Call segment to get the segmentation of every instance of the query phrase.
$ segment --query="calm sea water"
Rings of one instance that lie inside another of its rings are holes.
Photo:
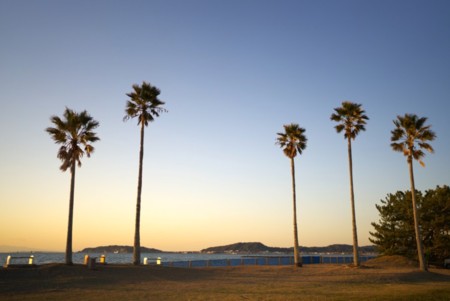
[[[274,254],[268,255],[244,255],[222,254],[205,254],[195,253],[191,254],[177,253],[141,253],[141,262],[144,262],[144,258],[147,258],[148,264],[155,264],[157,259],[160,258],[162,263],[186,261],[219,260],[230,259],[238,259],[252,257],[280,257],[293,256],[293,254],[282,254],[278,255]],[[26,257],[33,255],[35,264],[61,263],[65,263],[65,254],[62,252],[13,252],[9,253],[0,253],[0,268],[6,263],[6,259],[8,255],[19,257]],[[87,255],[98,258],[102,255],[106,255],[106,262],[112,264],[132,264],[132,253],[121,254],[107,253],[73,253],[73,262],[77,264],[82,264],[84,261],[84,256]],[[322,255],[324,263],[337,263],[352,262],[352,254],[328,255]],[[302,254],[304,263],[318,263],[317,258],[320,254]],[[375,255],[371,255],[367,256],[361,256],[360,258],[362,262],[375,257]],[[310,256],[316,257],[316,261],[308,260],[309,255]],[[22,259],[20,262],[16,261],[15,263],[27,263],[27,259]]]
[[[223,254],[195,254],[173,253],[141,253],[141,259],[142,263],[147,257],[150,264],[155,263],[157,258],[160,257],[163,262],[185,261],[202,260],[229,259],[238,259],[243,257],[241,255]],[[26,252],[12,252],[10,253],[0,253],[0,266],[4,265],[8,255],[20,257],[25,257],[33,255],[35,264],[60,263],[65,263],[65,253],[61,252],[32,252],[34,253]],[[82,264],[84,260],[84,256],[87,254],[91,257],[96,257],[98,258],[102,255],[106,255],[106,263],[117,264],[123,264],[132,263],[132,253],[121,254],[107,253],[105,254],[101,253],[73,253],[73,262],[75,263]]]

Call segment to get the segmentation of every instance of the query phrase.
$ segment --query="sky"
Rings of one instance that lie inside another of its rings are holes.
[[[288,247],[293,245],[292,206],[290,162],[275,141],[284,124],[297,123],[306,130],[307,149],[295,159],[299,241],[301,246],[321,246],[352,243],[347,146],[343,134],[337,134],[329,115],[346,100],[361,103],[370,121],[352,144],[356,209],[359,245],[369,245],[371,223],[380,219],[375,206],[390,193],[410,189],[406,157],[390,148],[390,136],[396,116],[411,113],[426,117],[438,137],[432,144],[436,153],[425,155],[425,168],[415,164],[416,188],[423,191],[450,184],[450,118],[450,2],[445,0],[341,1],[166,0],[156,1],[51,1],[0,0],[0,250],[17,249],[64,251],[66,242],[70,173],[59,171],[58,147],[45,131],[52,115],[61,116],[66,106],[76,111],[87,110],[100,124],[96,131],[101,140],[95,143],[95,151],[90,158],[84,158],[76,174],[73,244],[74,251],[101,245],[133,245],[138,171],[139,131],[136,120],[123,121],[125,105],[133,85],[147,81],[161,90],[160,98],[168,111],[146,127],[141,220],[141,245],[167,251],[191,251],[238,242],[261,242],[269,246]]]

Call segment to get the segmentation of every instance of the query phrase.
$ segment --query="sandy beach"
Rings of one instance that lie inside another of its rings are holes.
[[[288,266],[254,266],[186,269],[155,266],[110,265],[99,266],[93,271],[82,265],[67,266],[60,264],[41,265],[33,268],[16,268],[0,269],[0,300],[144,300],[322,300],[450,300],[450,270],[431,268],[429,273],[418,272],[418,268],[404,259],[394,257],[387,259],[376,259],[366,263],[360,268],[353,268],[345,265],[327,264],[306,265],[298,269]]]

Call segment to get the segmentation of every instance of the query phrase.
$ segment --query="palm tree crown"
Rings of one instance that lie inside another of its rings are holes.
[[[154,121],[154,117],[159,117],[159,113],[167,111],[160,106],[166,104],[157,98],[160,93],[159,89],[144,81],[141,86],[134,84],[132,87],[134,91],[126,94],[130,98],[126,104],[126,114],[124,120],[137,117],[138,119],[138,124],[148,125],[148,122]]]
[[[74,164],[78,164],[79,168],[81,165],[81,159],[86,152],[88,158],[94,152],[94,148],[91,143],[100,140],[93,131],[100,124],[95,120],[85,111],[78,113],[68,108],[66,108],[63,115],[64,116],[64,120],[57,116],[51,116],[51,122],[56,126],[47,128],[46,130],[57,144],[62,144],[58,152],[57,157],[62,161],[61,170],[65,171]]]
[[[424,165],[422,159],[425,155],[422,149],[426,150],[431,153],[435,152],[433,148],[427,141],[433,141],[436,137],[435,133],[430,129],[430,125],[425,126],[427,119],[426,117],[419,118],[416,114],[406,114],[403,116],[397,116],[397,120],[394,120],[395,129],[391,131],[391,146],[394,151],[402,152],[407,157],[409,162],[413,159],[417,160],[423,167]]]
[[[341,107],[335,108],[335,112],[331,116],[331,120],[338,122],[339,124],[335,126],[336,131],[339,133],[345,130],[344,136],[347,140],[349,138],[354,140],[360,131],[364,131],[366,122],[369,118],[365,115],[365,111],[360,107],[363,105],[354,103],[348,101],[344,101]]]
[[[276,143],[282,148],[285,155],[289,158],[293,159],[297,154],[302,154],[302,151],[306,148],[307,140],[306,136],[304,135],[305,129],[300,127],[296,124],[293,123],[288,125],[284,125],[285,133],[277,133],[278,137]]]

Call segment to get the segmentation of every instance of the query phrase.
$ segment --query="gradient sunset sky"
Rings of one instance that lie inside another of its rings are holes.
[[[100,123],[95,153],[76,172],[73,251],[92,246],[133,243],[138,167],[139,129],[135,120],[123,122],[125,104],[132,85],[146,80],[161,89],[161,97],[169,111],[146,128],[141,223],[141,245],[169,251],[194,250],[237,242],[259,241],[270,246],[288,247],[293,245],[290,162],[275,143],[276,133],[283,130],[283,124],[294,122],[307,129],[308,147],[296,160],[299,243],[305,246],[322,246],[337,243],[352,244],[347,148],[343,135],[336,133],[329,115],[345,100],[361,103],[370,119],[365,129],[353,143],[353,156],[357,222],[360,245],[367,245],[371,223],[379,220],[375,205],[389,193],[409,189],[408,169],[404,156],[390,149],[390,134],[395,116],[411,113],[427,117],[438,138],[432,143],[436,152],[425,157],[426,168],[415,165],[416,189],[423,190],[450,183],[450,1],[377,0],[333,1],[170,0],[152,1],[23,1],[0,0],[0,251],[8,246],[41,250],[64,251],[66,240],[70,174],[59,171],[58,148],[44,130],[51,125],[49,116],[62,114],[66,106],[77,111],[86,110]]]

